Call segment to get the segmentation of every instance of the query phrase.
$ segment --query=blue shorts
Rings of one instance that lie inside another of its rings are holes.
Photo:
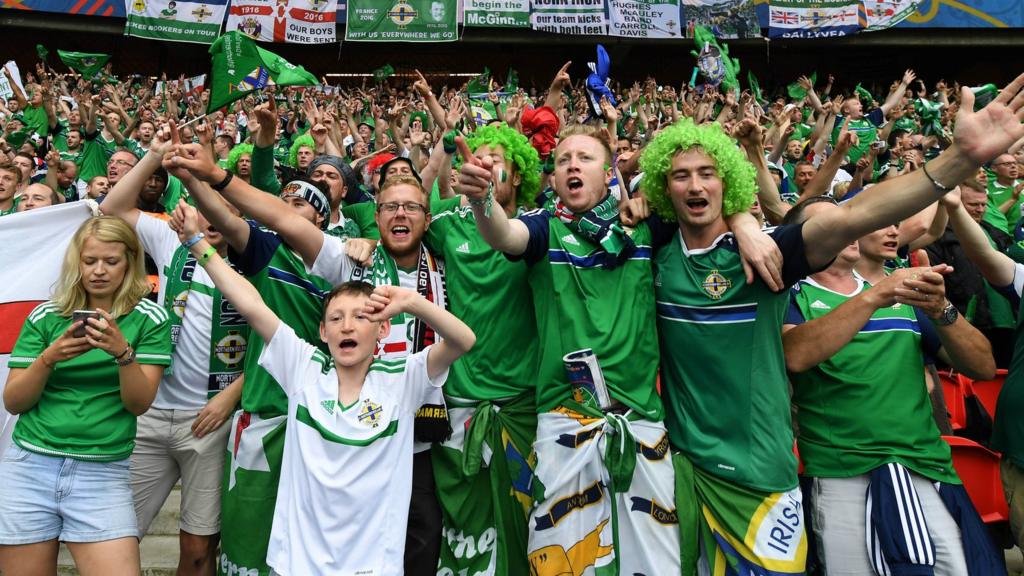
[[[97,542],[138,535],[130,479],[129,459],[111,462],[94,462],[36,454],[13,444],[4,452],[0,467],[0,545],[22,545],[58,539],[67,542]]]

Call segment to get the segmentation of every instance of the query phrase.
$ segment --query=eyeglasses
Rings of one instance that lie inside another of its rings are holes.
[[[1015,161],[1008,161],[1004,162],[996,163],[992,164],[993,167],[998,167],[1015,165],[1018,163]]]
[[[125,166],[130,167],[130,168],[135,166],[135,164],[129,162],[121,159],[110,159],[107,164],[108,166],[112,165]]]
[[[397,212],[399,208],[403,208],[407,214],[419,214],[425,212],[426,208],[424,205],[414,202],[386,202],[378,205],[378,210],[379,212],[391,214]]]

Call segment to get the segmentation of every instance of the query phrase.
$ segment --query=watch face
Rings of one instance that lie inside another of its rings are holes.
[[[952,324],[956,321],[958,314],[958,310],[952,304],[948,304],[944,310],[943,317],[943,324],[946,325]]]

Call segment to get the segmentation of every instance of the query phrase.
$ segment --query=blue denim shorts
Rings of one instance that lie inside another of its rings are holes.
[[[42,542],[57,539],[67,542],[97,542],[138,535],[130,479],[129,459],[112,462],[94,462],[43,455],[28,451],[12,443],[4,453],[0,466],[0,545],[18,545]]]

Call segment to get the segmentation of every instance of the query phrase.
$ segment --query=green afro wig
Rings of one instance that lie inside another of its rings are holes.
[[[231,172],[237,174],[236,169],[239,158],[244,154],[249,154],[251,159],[253,151],[253,144],[240,144],[233,147],[229,153],[227,161],[227,169]]]
[[[307,147],[316,152],[316,145],[311,135],[308,132],[295,139],[289,149],[288,164],[293,168],[298,168],[297,159],[299,148],[303,147]]]
[[[717,123],[708,125],[697,126],[689,119],[683,119],[659,133],[643,152],[640,161],[640,168],[643,172],[641,188],[652,209],[662,217],[674,221],[676,217],[666,186],[673,159],[678,153],[698,147],[715,161],[718,174],[723,184],[723,200],[722,215],[727,216],[749,210],[756,196],[756,171],[731,137],[727,135]]]
[[[470,149],[475,152],[481,145],[486,145],[492,148],[498,146],[503,148],[506,160],[511,160],[521,178],[517,194],[516,205],[525,206],[532,205],[536,196],[539,191],[541,166],[538,154],[524,135],[504,123],[483,126],[476,129],[473,133],[466,137],[466,142]]]
[[[418,118],[421,122],[422,130],[427,130],[429,127],[427,114],[421,111],[417,111],[410,114],[409,119],[409,126],[411,127],[413,120]]]

